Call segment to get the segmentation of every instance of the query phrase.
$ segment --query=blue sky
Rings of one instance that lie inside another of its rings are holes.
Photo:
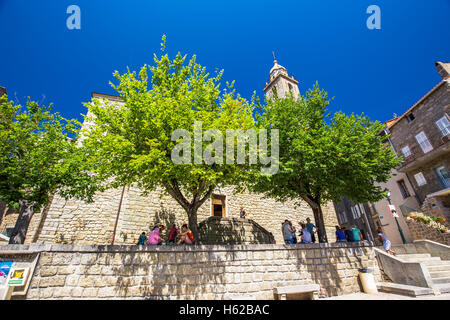
[[[54,102],[54,109],[66,117],[82,120],[81,113],[87,112],[82,103],[89,101],[92,92],[116,94],[109,84],[114,70],[125,71],[127,66],[138,71],[142,64],[153,64],[153,53],[160,51],[161,35],[167,34],[167,50],[172,57],[179,51],[188,55],[197,54],[197,60],[213,74],[216,69],[225,69],[224,80],[236,80],[236,90],[249,99],[254,91],[262,98],[264,85],[273,64],[272,51],[275,51],[278,61],[297,77],[302,94],[317,81],[335,99],[330,110],[369,115],[372,120],[387,121],[395,113],[401,114],[441,80],[434,67],[435,61],[450,61],[450,0],[405,1],[401,0],[358,0],[226,1],[168,0],[162,1],[140,0],[0,0],[0,86],[6,86],[11,99],[26,103],[26,96],[45,104]],[[68,30],[66,26],[67,7],[74,4],[81,8],[81,30]],[[370,30],[366,27],[367,7],[374,4],[381,8],[381,30]]]

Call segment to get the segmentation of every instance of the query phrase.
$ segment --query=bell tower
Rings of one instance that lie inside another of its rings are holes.
[[[280,98],[285,98],[288,92],[292,92],[294,98],[299,98],[300,94],[298,87],[299,82],[291,75],[289,75],[287,69],[280,65],[278,63],[275,57],[275,55],[273,52],[274,61],[274,65],[270,71],[269,76],[269,80],[266,84],[264,90],[266,97],[271,98],[275,92]]]

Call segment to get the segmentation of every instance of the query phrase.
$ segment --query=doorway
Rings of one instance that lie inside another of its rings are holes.
[[[213,195],[211,201],[212,199],[211,203],[212,207],[211,206],[212,216],[221,217],[225,217],[226,215],[226,196],[220,195]]]

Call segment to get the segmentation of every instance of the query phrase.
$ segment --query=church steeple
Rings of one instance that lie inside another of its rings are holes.
[[[280,65],[279,65],[274,52],[272,52],[274,60],[274,65],[270,71],[269,76],[269,82],[266,82],[266,85],[264,89],[265,95],[270,98],[275,92],[280,98],[285,98],[288,92],[292,92],[294,97],[298,98],[300,94],[298,87],[299,82],[292,76],[289,76],[287,69]]]

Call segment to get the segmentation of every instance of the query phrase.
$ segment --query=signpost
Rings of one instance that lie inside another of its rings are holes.
[[[396,222],[397,226],[403,242],[403,244],[406,244],[406,241],[402,230],[400,226],[397,218],[399,217],[397,213],[396,209],[394,205],[392,205],[390,197],[390,192],[388,192],[387,197],[387,199],[389,203],[388,207],[391,214],[394,218]]]

